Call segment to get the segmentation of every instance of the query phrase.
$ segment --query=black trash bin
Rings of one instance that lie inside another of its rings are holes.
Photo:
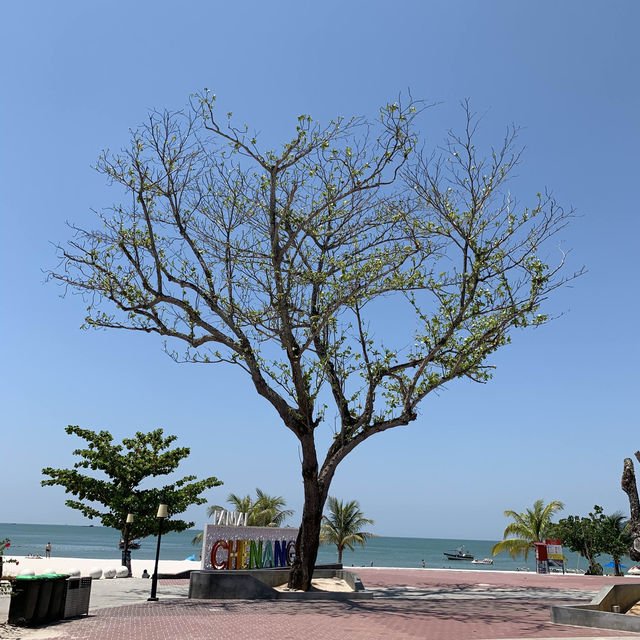
[[[40,582],[40,586],[35,610],[34,619],[34,624],[42,624],[48,621],[48,614],[50,605],[52,590],[54,582],[50,574],[36,576]]]
[[[42,582],[40,578],[33,576],[17,576],[15,582],[15,593],[11,598],[8,619],[9,624],[24,626],[35,624],[35,617],[40,587]]]
[[[66,584],[66,580],[69,576],[66,574],[52,574],[51,577],[53,583],[49,608],[47,616],[49,621],[57,621],[63,619],[64,615]]]

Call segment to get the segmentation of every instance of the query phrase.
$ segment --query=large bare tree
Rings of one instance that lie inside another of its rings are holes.
[[[373,121],[340,118],[323,127],[304,114],[298,118],[294,136],[277,151],[264,151],[246,126],[235,127],[231,114],[217,115],[214,96],[206,91],[193,97],[186,111],[152,113],[120,154],[102,153],[96,166],[127,198],[120,204],[98,214],[101,224],[94,230],[75,229],[74,239],[59,247],[61,266],[50,275],[88,298],[89,312],[84,325],[155,333],[182,341],[186,349],[169,353],[178,360],[236,365],[248,373],[257,393],[269,402],[300,443],[304,508],[289,585],[308,590],[317,553],[323,507],[337,466],[356,447],[371,436],[416,420],[421,400],[456,377],[485,382],[491,377],[490,354],[508,342],[510,330],[547,321],[539,306],[551,291],[576,275],[559,272],[565,257],[559,252],[552,267],[540,250],[563,227],[572,213],[557,206],[552,196],[538,194],[532,207],[519,206],[505,186],[520,159],[514,128],[485,157],[477,152],[474,139],[478,120],[465,103],[462,134],[451,134],[436,154],[421,153],[413,122],[424,106],[413,100],[385,105]],[[316,433],[320,427],[335,429],[328,450],[318,453]],[[379,320],[391,313],[408,329],[390,334]]]

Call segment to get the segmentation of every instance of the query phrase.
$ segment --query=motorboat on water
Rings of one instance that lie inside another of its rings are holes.
[[[489,558],[486,558],[482,559],[475,559],[471,561],[472,564],[491,565],[493,565],[493,559]]]
[[[474,561],[474,556],[466,551],[465,552],[464,546],[459,546],[455,551],[451,552],[443,552],[445,557],[449,560],[469,560]]]
[[[132,541],[129,541],[127,546],[129,550],[135,550],[140,549],[141,545],[140,541],[134,540],[130,540]],[[120,540],[118,547],[122,550],[124,549],[124,541]]]

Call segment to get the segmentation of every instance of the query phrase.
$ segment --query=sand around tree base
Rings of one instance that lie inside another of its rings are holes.
[[[638,602],[632,606],[626,613],[632,615],[640,615],[640,602]]]
[[[354,590],[343,579],[337,578],[319,578],[312,580],[312,591],[344,592],[350,592]],[[276,591],[299,591],[301,590],[289,589],[286,583],[275,587]]]

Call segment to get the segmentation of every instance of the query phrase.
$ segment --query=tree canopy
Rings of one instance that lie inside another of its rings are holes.
[[[556,499],[545,506],[543,499],[535,500],[532,510],[528,508],[521,514],[512,510],[506,510],[503,515],[513,520],[505,529],[503,535],[504,539],[493,546],[492,551],[493,556],[507,550],[513,559],[522,553],[526,561],[530,551],[534,548],[534,542],[542,542],[548,537],[552,524],[551,520],[555,514],[564,508],[564,504]]]
[[[607,516],[601,506],[595,505],[593,511],[589,513],[587,517],[579,516],[568,516],[552,526],[552,535],[562,540],[563,545],[585,557],[589,563],[588,574],[595,575],[602,575],[603,569],[599,563],[597,556],[601,554],[610,554],[614,560],[616,575],[622,575],[619,565],[621,559],[628,551],[631,541],[631,536],[627,526],[627,522],[621,511]]]
[[[87,448],[74,450],[72,454],[81,458],[72,469],[46,467],[41,472],[50,478],[41,481],[42,486],[60,486],[78,499],[68,499],[65,503],[68,507],[79,510],[88,519],[99,519],[103,525],[124,531],[127,514],[134,513],[134,522],[128,526],[128,535],[139,538],[158,533],[158,523],[156,516],[159,503],[165,503],[168,508],[168,517],[163,526],[163,531],[184,531],[195,524],[175,517],[192,505],[204,504],[207,500],[201,495],[205,490],[223,484],[214,476],[199,481],[195,476],[189,475],[163,486],[140,486],[145,480],[173,473],[190,452],[188,447],[169,448],[178,436],[163,436],[163,429],[156,429],[148,433],[136,432],[134,437],[123,439],[122,444],[114,444],[112,435],[107,431],[94,431],[71,425],[65,429],[68,434],[78,436],[87,442]],[[90,475],[80,470],[90,470]]]
[[[355,447],[377,433],[416,421],[421,400],[458,377],[486,383],[491,377],[490,355],[509,341],[512,329],[543,324],[549,317],[540,307],[550,293],[573,275],[564,275],[562,251],[552,265],[545,244],[563,228],[572,214],[558,205],[550,193],[537,193],[531,206],[519,205],[507,183],[521,161],[516,128],[509,128],[500,143],[483,154],[475,141],[479,120],[465,102],[462,133],[451,132],[440,151],[423,154],[414,121],[426,105],[412,99],[384,105],[375,120],[337,118],[324,127],[307,115],[298,116],[293,135],[277,150],[264,149],[248,127],[235,125],[232,114],[217,114],[215,96],[207,91],[193,97],[186,111],[153,111],[146,122],[132,132],[130,144],[119,153],[103,152],[96,166],[123,196],[111,209],[100,211],[96,229],[74,228],[74,238],[58,248],[62,266],[49,274],[72,291],[86,295],[88,309],[84,326],[123,329],[166,336],[168,353],[177,360],[236,365],[246,372],[255,388],[299,441],[305,504],[289,586],[309,589],[317,551],[322,511],[336,467]],[[318,458],[315,433],[328,416],[336,419],[332,442]],[[382,322],[381,305],[392,310],[407,328],[389,333]]]

